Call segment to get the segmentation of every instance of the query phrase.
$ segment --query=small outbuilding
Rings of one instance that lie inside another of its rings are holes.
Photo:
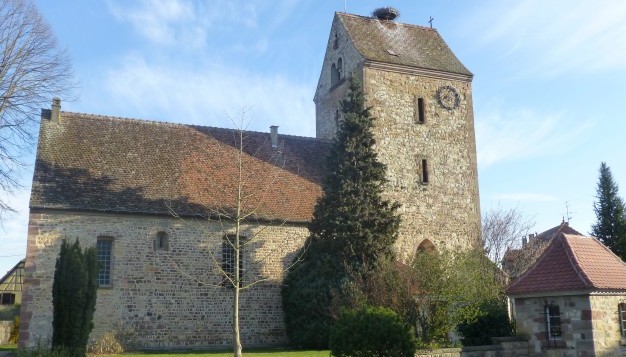
[[[23,280],[25,259],[22,259],[0,279],[0,305],[16,305],[21,303]]]
[[[508,286],[507,294],[513,301],[513,313],[516,320],[517,334],[529,336],[529,352],[535,356],[549,355],[570,356],[619,356],[626,355],[626,264],[595,238],[578,235],[560,233],[548,246],[533,266]]]

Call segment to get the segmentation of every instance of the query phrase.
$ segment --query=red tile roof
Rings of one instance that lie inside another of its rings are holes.
[[[217,210],[228,211],[235,206],[238,149],[235,130],[128,119],[64,112],[59,122],[52,122],[44,117],[42,117],[30,205],[34,209],[48,208],[85,211],[96,211],[170,215],[173,211],[180,215],[210,215]],[[244,203],[248,212],[255,211],[251,218],[305,222],[310,220],[316,200],[320,196],[325,157],[330,145],[329,141],[279,134],[280,148],[272,148],[269,141],[269,133],[245,132],[243,161],[244,185]]]
[[[507,291],[507,295],[519,295],[535,293],[575,291],[587,292],[596,291],[621,291],[626,290],[626,264],[595,238],[562,233],[550,243],[536,263],[519,278],[510,285]]]

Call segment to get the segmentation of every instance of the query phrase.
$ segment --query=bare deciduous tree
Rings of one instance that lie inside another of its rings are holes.
[[[488,257],[500,267],[502,267],[502,261],[507,250],[521,247],[522,238],[526,237],[535,224],[531,219],[526,218],[521,210],[517,207],[508,209],[504,209],[499,206],[483,213],[482,224],[482,238],[484,248]]]
[[[201,219],[187,219],[171,208],[172,215],[199,228],[209,240],[207,252],[210,262],[210,270],[213,274],[207,277],[187,272],[184,261],[170,255],[166,255],[169,262],[184,276],[204,285],[222,289],[227,288],[232,292],[233,351],[235,357],[242,357],[242,345],[240,335],[239,305],[241,293],[259,284],[267,282],[277,277],[261,273],[267,263],[273,260],[282,260],[286,254],[293,252],[301,257],[305,252],[296,253],[303,241],[294,242],[281,241],[278,245],[264,249],[262,253],[252,257],[252,252],[261,246],[271,230],[285,226],[286,220],[278,215],[273,214],[268,201],[277,196],[276,186],[282,178],[281,172],[285,165],[286,159],[281,145],[276,146],[268,140],[251,140],[247,131],[247,110],[243,108],[239,122],[231,118],[235,128],[232,132],[232,138],[228,143],[215,139],[215,146],[203,148],[219,165],[219,170],[228,174],[228,180],[220,183],[209,179],[198,186],[201,191],[204,184],[211,185],[211,195],[215,196],[207,208],[209,212]],[[292,263],[283,266],[278,273],[283,273],[294,265],[299,259],[295,259]],[[215,234],[215,224],[221,233]],[[207,193],[197,192],[200,196]],[[245,257],[245,264],[241,263]]]
[[[69,57],[66,52],[58,47],[51,29],[30,0],[0,0],[0,169],[0,188],[5,193],[12,194],[19,186],[19,173],[25,165],[21,157],[32,148],[34,135],[32,131],[40,114],[40,109],[48,104],[54,96],[71,96],[75,87]],[[0,215],[14,211],[7,202],[0,199]]]

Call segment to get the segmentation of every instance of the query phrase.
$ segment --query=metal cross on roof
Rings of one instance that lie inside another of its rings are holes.
[[[432,25],[434,18],[430,16],[429,17],[429,21],[428,21],[430,25],[430,28],[434,27]]]

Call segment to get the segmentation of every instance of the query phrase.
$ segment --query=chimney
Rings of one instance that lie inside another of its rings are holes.
[[[278,146],[278,127],[279,126],[273,125],[271,126],[270,127],[270,133],[271,147],[273,148],[277,148]]]
[[[61,99],[57,97],[54,97],[52,101],[51,110],[50,121],[58,124],[60,117],[61,103]]]
[[[527,245],[527,241],[526,237],[522,237],[522,248],[523,248]]]

